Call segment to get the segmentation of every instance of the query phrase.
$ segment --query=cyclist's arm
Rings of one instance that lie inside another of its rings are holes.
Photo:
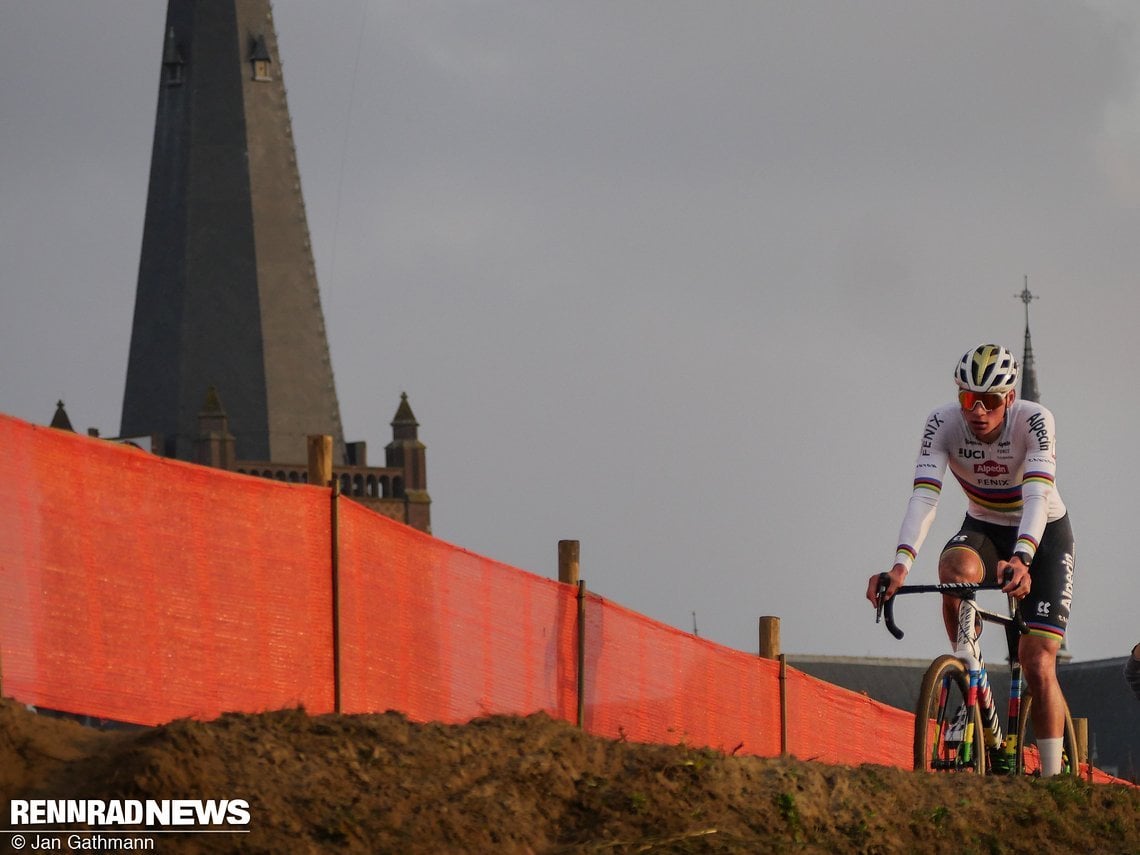
[[[889,585],[886,593],[887,599],[902,585],[934,520],[941,491],[942,481],[949,458],[943,442],[939,441],[940,429],[945,423],[945,416],[938,410],[930,415],[925,423],[922,442],[916,463],[912,491],[900,529],[894,563],[889,572]],[[867,598],[873,605],[877,605],[878,573],[868,580]]]
[[[935,518],[941,489],[941,480],[924,477],[920,480],[916,478],[899,533],[898,544],[896,548],[895,565],[903,567],[906,573],[911,568]]]
[[[899,532],[895,557],[895,567],[902,566],[907,573],[912,566],[935,518],[949,456],[945,438],[948,421],[944,410],[936,410],[928,418],[924,426],[922,442],[915,466],[912,491]]]
[[[1036,552],[1048,520],[1050,499],[1055,487],[1056,464],[1055,451],[1055,429],[1053,416],[1046,408],[1035,409],[1027,416],[1022,416],[1022,428],[1028,431],[1027,448],[1021,487],[1022,511],[1017,540],[1014,551],[1027,553],[1031,560]]]

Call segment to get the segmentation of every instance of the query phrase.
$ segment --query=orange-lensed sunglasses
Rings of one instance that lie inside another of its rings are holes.
[[[1006,398],[1006,393],[987,392],[983,393],[965,390],[960,390],[958,394],[960,404],[963,410],[970,411],[980,402],[986,412],[994,411],[1003,404]]]

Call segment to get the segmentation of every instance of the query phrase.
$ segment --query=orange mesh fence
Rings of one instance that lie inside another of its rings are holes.
[[[595,734],[641,742],[678,743],[768,756],[780,753],[778,663],[715,645],[659,623],[592,594],[588,598],[585,632],[585,728]]]
[[[136,449],[0,417],[0,681],[4,695],[40,707],[140,724],[300,706],[312,713],[399,710],[415,720],[461,723],[481,715],[545,713],[573,723],[581,706],[586,731],[640,742],[679,743],[765,757],[781,754],[841,764],[878,763],[909,768],[913,716],[770,661],[713,644],[587,593],[583,599],[583,636],[579,636],[579,590],[451,546],[321,488],[285,484],[167,460]]]
[[[227,710],[260,710],[302,704],[316,712],[331,708],[330,564],[328,494],[320,489],[282,485],[165,460],[131,448],[0,417],[0,520],[0,674],[5,695],[42,707],[149,725],[184,716],[211,718]]]
[[[576,705],[576,590],[474,554],[375,514],[349,500],[339,500],[339,567],[342,709],[346,712],[401,710],[414,719],[459,723],[491,713],[522,714],[544,711],[557,718],[574,721]]]
[[[913,767],[912,740],[914,729],[914,715],[878,702],[864,695],[832,685],[788,667],[786,681],[788,717],[787,749],[789,754],[800,759],[847,765],[870,763],[908,768]]]

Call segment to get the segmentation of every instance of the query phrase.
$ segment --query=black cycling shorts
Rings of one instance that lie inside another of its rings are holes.
[[[1031,591],[1021,602],[1022,615],[1032,634],[1060,640],[1065,636],[1071,608],[1075,560],[1074,539],[1067,513],[1063,518],[1047,524],[1030,568]],[[1018,527],[987,523],[966,515],[960,531],[949,540],[943,549],[969,548],[979,556],[985,568],[985,582],[996,582],[997,561],[1010,559],[1018,534]]]

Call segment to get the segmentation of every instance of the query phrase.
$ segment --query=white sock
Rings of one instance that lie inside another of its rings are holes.
[[[1055,776],[1061,773],[1062,759],[1062,749],[1063,737],[1055,738],[1038,738],[1036,742],[1041,762],[1041,777]]]

